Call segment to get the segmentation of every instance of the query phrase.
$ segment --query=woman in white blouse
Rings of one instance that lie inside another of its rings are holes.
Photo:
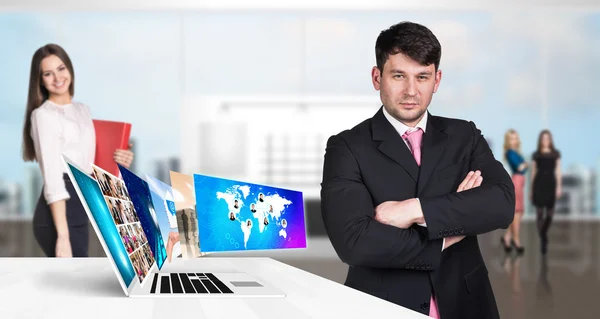
[[[72,64],[66,52],[59,45],[49,44],[38,49],[33,55],[31,67],[28,97],[23,134],[23,157],[25,161],[37,161],[41,170],[44,182],[42,193],[36,207],[33,220],[33,229],[37,242],[48,257],[88,257],[88,218],[62,163],[63,153],[89,174],[92,172],[90,163],[94,162],[96,137],[91,115],[87,105],[72,101],[74,93],[74,73]],[[133,153],[129,150],[115,150],[114,157],[116,162],[126,167],[130,165],[133,159]]]

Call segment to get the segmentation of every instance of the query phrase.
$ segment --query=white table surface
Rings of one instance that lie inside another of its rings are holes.
[[[187,269],[192,266],[199,272],[220,271],[243,271],[256,278],[277,287],[286,293],[286,298],[229,298],[225,299],[155,298],[130,298],[126,297],[107,258],[78,258],[70,259],[48,258],[0,258],[0,318],[131,318],[140,319],[155,318],[166,319],[185,318],[171,316],[183,315],[187,318],[236,318],[240,319],[261,318],[285,319],[306,318],[429,318],[421,314],[269,258],[240,257],[236,258],[218,257],[206,257],[190,260],[177,259],[168,269],[176,271],[180,267]]]

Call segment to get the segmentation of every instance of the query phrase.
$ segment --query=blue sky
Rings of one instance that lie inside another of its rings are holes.
[[[4,12],[0,14],[0,40],[7,49],[0,51],[0,67],[4,75],[0,79],[0,150],[0,180],[23,183],[25,175],[24,165],[20,159],[21,134],[31,56],[38,47],[50,42],[58,43],[66,49],[74,63],[76,76],[76,100],[89,105],[95,118],[127,121],[133,123],[132,136],[136,138],[137,173],[153,173],[152,161],[180,155],[180,109],[185,97],[209,94],[232,95],[272,94],[353,95],[373,95],[369,74],[374,62],[374,44],[379,31],[401,20],[418,21],[430,27],[443,45],[442,68],[444,75],[439,91],[434,98],[429,110],[434,114],[473,120],[493,142],[495,153],[500,151],[504,130],[512,126],[522,133],[524,151],[528,156],[533,150],[538,132],[546,125],[554,131],[557,146],[563,151],[563,169],[576,162],[593,168],[600,159],[600,148],[594,138],[599,134],[589,134],[600,115],[594,94],[600,63],[596,57],[600,51],[600,15],[566,11],[558,13],[537,10],[523,13],[458,12],[444,11],[437,12],[275,13],[244,12],[230,13],[116,13],[18,13]],[[543,123],[541,110],[544,104],[548,111],[547,123]]]

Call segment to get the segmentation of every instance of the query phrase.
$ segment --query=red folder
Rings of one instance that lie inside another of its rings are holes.
[[[129,123],[111,121],[99,120],[94,119],[93,122],[95,128],[96,142],[96,147],[94,164],[114,175],[119,177],[119,170],[117,165],[113,158],[114,152],[118,149],[128,149],[130,133],[131,131],[131,124]]]

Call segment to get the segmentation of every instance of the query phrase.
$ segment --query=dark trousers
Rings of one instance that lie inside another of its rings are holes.
[[[86,213],[70,179],[67,174],[63,174],[63,178],[65,185],[70,197],[66,202],[66,214],[69,232],[69,236],[73,257],[88,257],[89,243],[89,221]],[[57,233],[56,229],[50,208],[45,199],[42,192],[36,206],[33,221],[33,229],[34,235],[40,247],[48,257],[56,257],[55,250],[56,252]]]

